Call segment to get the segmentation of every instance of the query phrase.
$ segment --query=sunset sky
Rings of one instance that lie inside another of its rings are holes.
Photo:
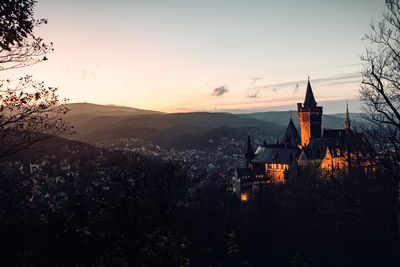
[[[55,51],[48,56],[48,61],[26,69],[15,74],[29,73],[50,86],[59,86],[61,96],[69,98],[71,102],[84,102],[119,105],[170,112],[180,112],[206,110],[227,110],[248,109],[252,110],[295,109],[296,103],[304,100],[307,78],[309,74],[317,102],[324,105],[324,113],[332,113],[344,111],[343,101],[357,99],[361,67],[359,58],[367,44],[362,38],[369,30],[370,20],[379,21],[384,10],[384,0],[253,1],[179,0],[172,1],[84,0],[39,0],[34,12],[37,18],[46,18],[50,21],[37,32],[47,41],[54,43]],[[358,104],[352,104],[349,110],[358,111]]]

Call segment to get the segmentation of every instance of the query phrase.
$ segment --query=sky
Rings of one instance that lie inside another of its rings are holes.
[[[48,55],[49,60],[19,71],[14,75],[20,75],[24,72],[31,74],[38,80],[45,81],[46,85],[59,87],[60,96],[68,98],[70,102],[87,102],[101,104],[110,104],[170,112],[246,110],[256,111],[296,109],[296,103],[304,101],[307,79],[309,75],[316,101],[326,106],[324,113],[344,112],[346,100],[350,100],[349,110],[355,112],[359,111],[358,94],[361,66],[360,57],[368,44],[361,37],[370,30],[371,21],[379,21],[384,10],[384,0],[315,0],[260,1],[252,0],[159,0],[144,0],[140,1],[116,0],[111,1],[95,0],[38,0],[35,10],[35,18],[48,18],[48,23],[36,31],[45,41],[54,43],[54,52]]]

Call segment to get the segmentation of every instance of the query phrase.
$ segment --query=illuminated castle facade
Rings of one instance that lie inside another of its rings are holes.
[[[347,106],[346,108],[345,129],[324,129],[323,134],[321,129],[322,123],[322,106],[318,106],[313,93],[309,79],[308,79],[306,91],[305,102],[297,104],[297,108],[301,131],[300,136],[291,118],[283,137],[275,144],[263,144],[258,147],[255,152],[252,147],[250,135],[248,135],[247,146],[247,151],[245,154],[246,164],[245,168],[240,168],[236,169],[232,184],[233,191],[239,195],[242,201],[246,201],[250,198],[251,192],[256,191],[260,184],[271,183],[284,183],[288,180],[297,176],[299,167],[309,164],[314,164],[331,173],[340,172],[348,173],[349,169],[353,166],[361,167],[366,172],[373,171],[373,167],[370,161],[365,159],[371,149],[363,134],[352,131],[350,127],[351,125]]]
[[[301,127],[301,145],[306,147],[309,143],[310,139],[321,138],[322,111],[322,106],[317,106],[311,87],[309,79],[308,80],[306,92],[306,95],[304,103],[298,103],[297,106],[298,112],[298,116]]]

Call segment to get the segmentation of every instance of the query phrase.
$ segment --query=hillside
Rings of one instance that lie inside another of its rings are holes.
[[[161,112],[156,111],[139,109],[135,108],[121,106],[107,105],[101,105],[89,103],[72,103],[67,105],[69,109],[70,107],[70,112],[68,112],[68,116],[74,116],[82,114],[89,114],[103,116],[107,115],[114,116],[132,115],[155,114],[160,114]]]
[[[107,140],[112,141],[123,138],[133,138],[168,148],[185,149],[205,149],[219,142],[209,144],[210,139],[220,140],[222,138],[240,140],[245,140],[248,130],[259,143],[263,140],[274,141],[281,138],[291,116],[299,130],[299,124],[296,111],[284,111],[262,112],[247,114],[215,113],[201,112],[167,114],[155,111],[113,106],[106,106],[82,103],[68,105],[72,109],[66,117],[75,128],[76,134],[67,138],[91,143],[95,143]],[[344,118],[340,113],[335,115],[323,115],[323,128],[343,128]]]
[[[108,139],[125,138],[136,138],[145,140],[149,142],[167,147],[178,147],[183,148],[181,142],[187,144],[186,148],[197,148],[202,142],[199,140],[209,140],[205,136],[224,136],[231,138],[237,138],[241,135],[245,136],[248,130],[261,136],[262,134],[266,138],[274,139],[285,129],[280,125],[250,118],[241,118],[235,115],[227,113],[202,113],[186,113],[164,114],[126,116],[85,116],[85,120],[81,118],[71,117],[68,119],[75,128],[76,135],[69,137],[74,139],[92,143],[102,140]],[[225,127],[233,130],[227,131]]]
[[[42,160],[47,157],[51,156],[57,159],[63,159],[73,157],[80,157],[89,155],[93,155],[98,149],[90,144],[58,137],[52,137],[36,143],[31,146],[31,147],[5,157],[4,160],[7,161],[24,161],[37,162]]]
[[[74,127],[78,128],[83,124],[92,119],[102,116],[123,116],[142,115],[157,114],[161,114],[161,112],[149,110],[145,110],[127,107],[120,106],[106,105],[102,105],[87,103],[73,103],[67,105],[70,110],[66,115],[66,119],[73,122]]]
[[[299,121],[297,115],[297,111],[273,111],[269,112],[261,112],[245,114],[237,114],[242,118],[252,118],[285,126],[287,125],[288,121],[292,118],[295,125],[299,130],[300,126]],[[345,113],[339,113],[341,114],[336,114],[324,115],[323,113],[322,122],[322,129],[326,128],[327,129],[338,129],[344,127]],[[355,123],[358,122],[362,122],[363,120],[360,113],[349,113],[351,121]]]
[[[367,121],[364,117],[365,114],[359,113],[350,113],[349,116],[352,123],[353,124],[355,125],[361,123],[367,123]],[[337,113],[339,114],[334,114],[330,115],[330,116],[344,120],[346,115],[345,113]]]

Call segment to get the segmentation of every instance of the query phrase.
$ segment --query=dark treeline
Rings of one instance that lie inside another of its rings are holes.
[[[195,173],[177,162],[164,162],[158,159],[118,152],[102,152],[101,158],[93,151],[88,155],[79,155],[79,169],[73,170],[80,175],[72,175],[47,165],[36,175],[23,168],[3,164],[0,173],[0,216],[1,256],[4,266],[366,266],[399,266],[399,246],[396,231],[396,183],[383,172],[371,177],[355,173],[327,178],[312,166],[302,169],[298,178],[281,185],[268,184],[260,188],[250,202],[242,203],[227,189],[228,185],[217,172],[211,174]]]

